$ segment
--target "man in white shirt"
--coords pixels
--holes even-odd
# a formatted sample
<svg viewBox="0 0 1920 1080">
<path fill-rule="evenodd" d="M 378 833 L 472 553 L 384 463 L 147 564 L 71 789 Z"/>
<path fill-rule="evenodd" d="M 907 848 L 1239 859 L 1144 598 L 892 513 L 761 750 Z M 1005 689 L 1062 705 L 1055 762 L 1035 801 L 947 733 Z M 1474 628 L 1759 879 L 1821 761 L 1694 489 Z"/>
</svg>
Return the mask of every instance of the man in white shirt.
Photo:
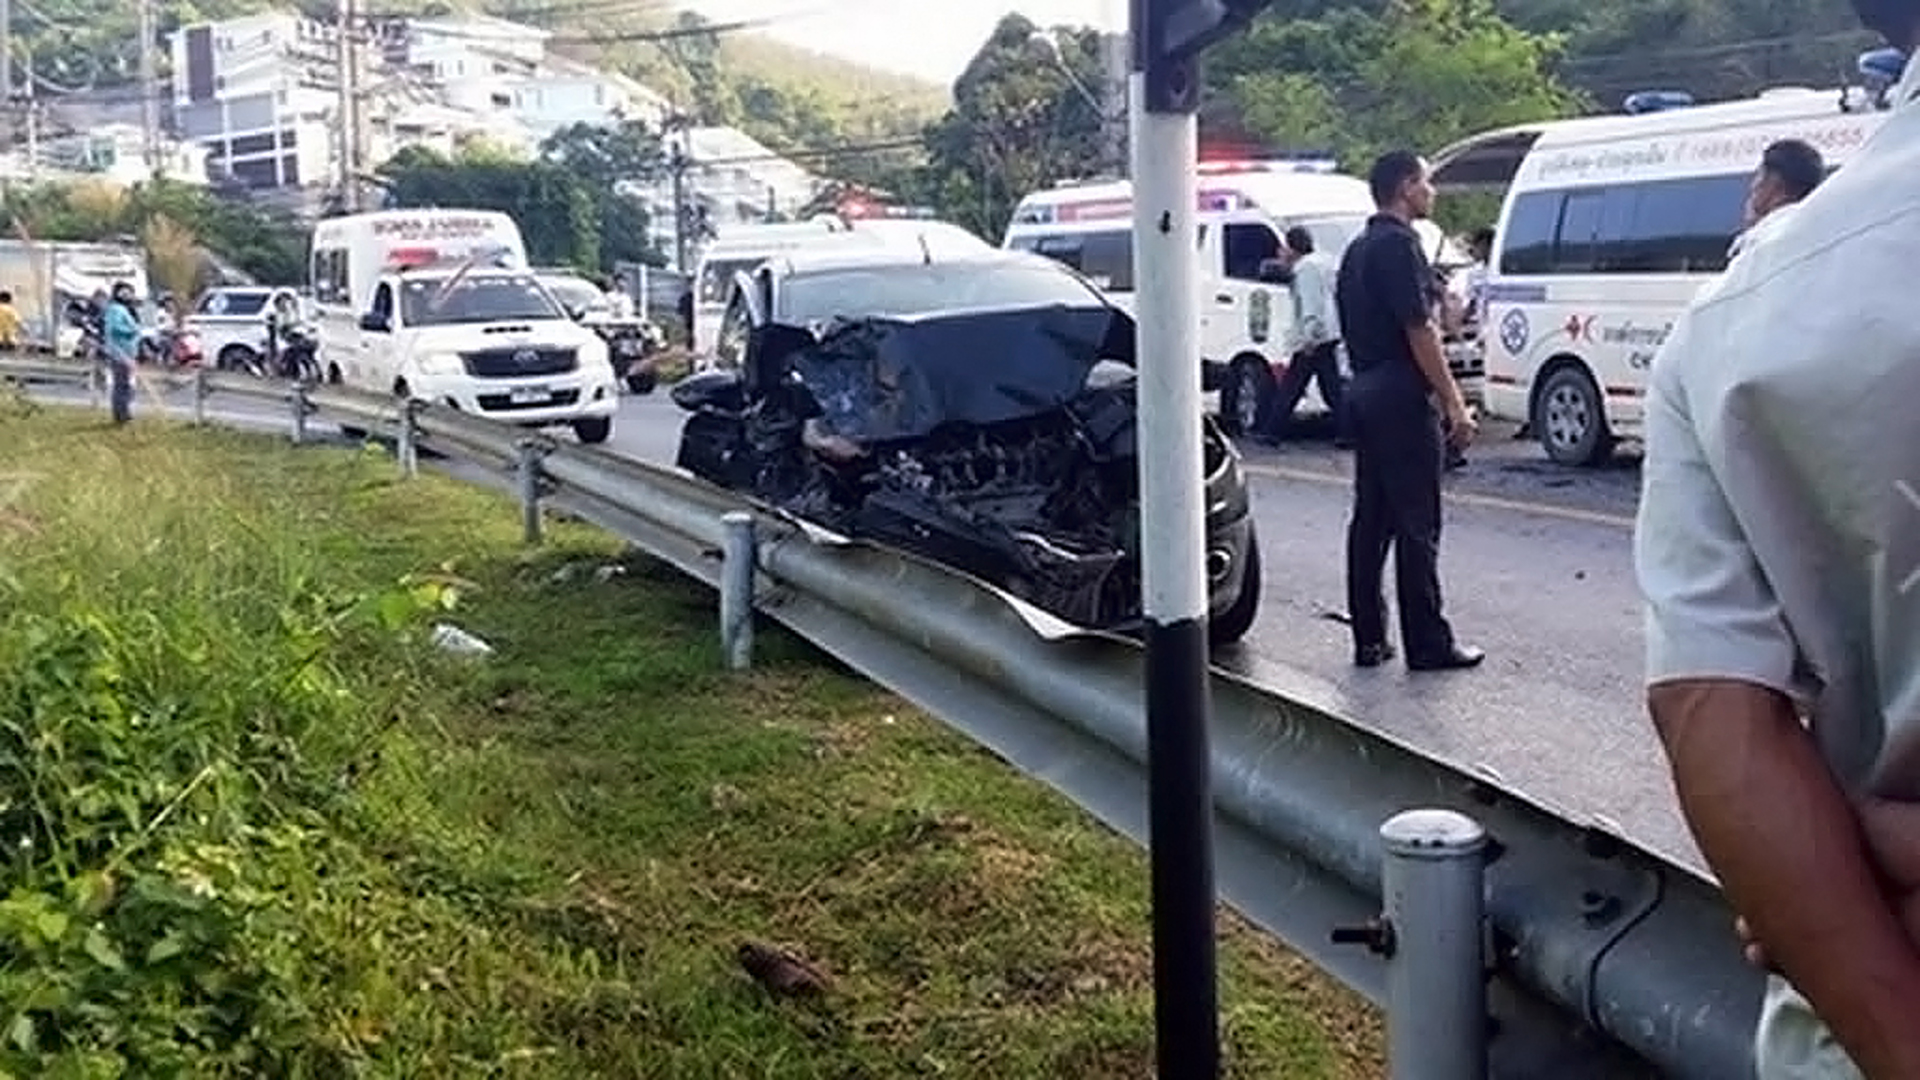
<svg viewBox="0 0 1920 1080">
<path fill-rule="evenodd" d="M 1920 637 L 1920 343 L 1909 276 L 1920 255 L 1920 64 L 1911 64 L 1891 97 L 1892 115 L 1856 156 L 1779 222 L 1756 234 L 1724 275 L 1704 288 L 1654 359 L 1646 402 L 1646 456 L 1634 554 L 1647 609 L 1647 698 L 1688 823 L 1748 936 L 1748 956 L 1771 969 L 1754 1051 L 1760 1080 L 1841 1080 L 1920 1077 Z M 1920 0 L 1852 0 L 1863 22 L 1909 54 L 1920 41 Z"/>
<path fill-rule="evenodd" d="M 1286 346 L 1289 363 L 1261 412 L 1261 421 L 1254 435 L 1259 441 L 1274 444 L 1282 439 L 1309 381 L 1314 380 L 1336 423 L 1336 445 L 1345 445 L 1344 400 L 1345 381 L 1338 362 L 1339 324 L 1335 301 L 1335 268 L 1326 255 L 1317 252 L 1311 235 L 1303 226 L 1292 226 L 1284 235 L 1280 261 L 1290 272 L 1294 315 Z"/>
</svg>

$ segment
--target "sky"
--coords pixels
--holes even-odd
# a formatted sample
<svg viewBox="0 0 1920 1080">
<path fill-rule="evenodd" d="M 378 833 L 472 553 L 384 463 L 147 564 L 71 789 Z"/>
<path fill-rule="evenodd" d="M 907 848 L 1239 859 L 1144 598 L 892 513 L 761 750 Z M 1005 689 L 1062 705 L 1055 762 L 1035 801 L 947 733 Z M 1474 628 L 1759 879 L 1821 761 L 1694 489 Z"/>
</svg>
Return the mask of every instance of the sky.
<svg viewBox="0 0 1920 1080">
<path fill-rule="evenodd" d="M 1116 30 L 1123 28 L 1128 0 L 680 0 L 683 5 L 716 22 L 770 17 L 780 20 L 758 32 L 780 40 L 876 68 L 913 75 L 947 86 L 955 79 L 1002 17 L 1016 10 L 1040 26 L 1087 25 Z"/>
</svg>

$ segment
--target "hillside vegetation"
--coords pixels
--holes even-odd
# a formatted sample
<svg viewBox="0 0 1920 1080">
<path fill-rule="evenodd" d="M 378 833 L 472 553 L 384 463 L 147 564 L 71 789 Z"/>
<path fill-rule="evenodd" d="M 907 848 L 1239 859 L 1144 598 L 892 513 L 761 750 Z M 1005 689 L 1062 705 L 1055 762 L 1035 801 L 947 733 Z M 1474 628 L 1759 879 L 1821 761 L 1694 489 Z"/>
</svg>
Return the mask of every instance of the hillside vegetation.
<svg viewBox="0 0 1920 1080">
<path fill-rule="evenodd" d="M 734 124 L 777 147 L 787 149 L 912 134 L 946 106 L 947 88 L 792 47 L 749 31 L 701 33 L 704 21 L 659 0 L 494 0 L 452 5 L 440 0 L 363 0 L 359 8 L 368 17 L 447 14 L 470 11 L 499 15 L 552 31 L 554 51 L 632 75 L 690 112 L 699 124 Z M 51 90 L 129 83 L 138 72 L 138 8 L 121 0 L 47 0 L 39 6 L 18 9 L 12 21 L 17 46 Z M 316 18 L 331 19 L 336 8 L 325 0 L 289 4 L 263 0 L 156 0 L 157 23 L 163 35 L 194 22 L 295 7 Z M 658 40 L 661 30 L 678 35 Z"/>
</svg>

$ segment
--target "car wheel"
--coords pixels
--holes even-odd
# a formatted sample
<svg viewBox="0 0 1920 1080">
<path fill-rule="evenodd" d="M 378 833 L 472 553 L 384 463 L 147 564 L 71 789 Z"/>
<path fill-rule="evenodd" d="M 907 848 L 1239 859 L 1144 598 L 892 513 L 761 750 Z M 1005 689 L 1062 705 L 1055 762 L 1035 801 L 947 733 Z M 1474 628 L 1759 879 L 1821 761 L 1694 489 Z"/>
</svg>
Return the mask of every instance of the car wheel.
<svg viewBox="0 0 1920 1080">
<path fill-rule="evenodd" d="M 626 385 L 630 393 L 637 395 L 648 395 L 657 387 L 657 376 L 651 372 L 638 374 L 630 374 L 625 377 Z"/>
<path fill-rule="evenodd" d="M 1254 357 L 1242 357 L 1233 363 L 1220 393 L 1220 413 L 1222 426 L 1229 435 L 1238 437 L 1252 434 L 1256 430 L 1260 407 L 1273 387 L 1273 376 L 1264 361 Z"/>
<path fill-rule="evenodd" d="M 1531 426 L 1550 460 L 1558 464 L 1583 467 L 1602 464 L 1610 457 L 1615 442 L 1606 421 L 1604 399 L 1595 383 L 1583 368 L 1569 363 L 1552 371 L 1542 386 L 1534 404 Z"/>
<path fill-rule="evenodd" d="M 583 444 L 594 445 L 606 442 L 610 436 L 612 427 L 612 417 L 580 418 L 572 422 L 572 428 L 578 440 Z"/>
<path fill-rule="evenodd" d="M 242 345 L 230 345 L 220 351 L 216 361 L 218 370 L 225 371 L 256 372 L 259 362 L 258 355 L 251 349 Z"/>
<path fill-rule="evenodd" d="M 1261 558 L 1257 534 L 1250 529 L 1246 551 L 1246 562 L 1239 591 L 1231 605 L 1208 622 L 1208 638 L 1210 647 L 1218 648 L 1238 644 L 1250 630 L 1257 616 L 1263 588 Z"/>
</svg>

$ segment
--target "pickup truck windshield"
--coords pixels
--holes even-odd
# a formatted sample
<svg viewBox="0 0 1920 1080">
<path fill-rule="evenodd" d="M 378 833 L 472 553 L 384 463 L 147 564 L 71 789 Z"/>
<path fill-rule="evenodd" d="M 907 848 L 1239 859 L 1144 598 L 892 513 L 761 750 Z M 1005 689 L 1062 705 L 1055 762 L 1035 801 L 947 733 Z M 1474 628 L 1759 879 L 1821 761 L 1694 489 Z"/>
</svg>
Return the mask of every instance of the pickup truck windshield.
<svg viewBox="0 0 1920 1080">
<path fill-rule="evenodd" d="M 402 318 L 405 326 L 423 326 L 498 322 L 502 321 L 563 320 L 568 318 L 532 275 L 487 274 L 465 277 L 448 285 L 452 275 L 406 279 L 402 288 Z"/>
</svg>

